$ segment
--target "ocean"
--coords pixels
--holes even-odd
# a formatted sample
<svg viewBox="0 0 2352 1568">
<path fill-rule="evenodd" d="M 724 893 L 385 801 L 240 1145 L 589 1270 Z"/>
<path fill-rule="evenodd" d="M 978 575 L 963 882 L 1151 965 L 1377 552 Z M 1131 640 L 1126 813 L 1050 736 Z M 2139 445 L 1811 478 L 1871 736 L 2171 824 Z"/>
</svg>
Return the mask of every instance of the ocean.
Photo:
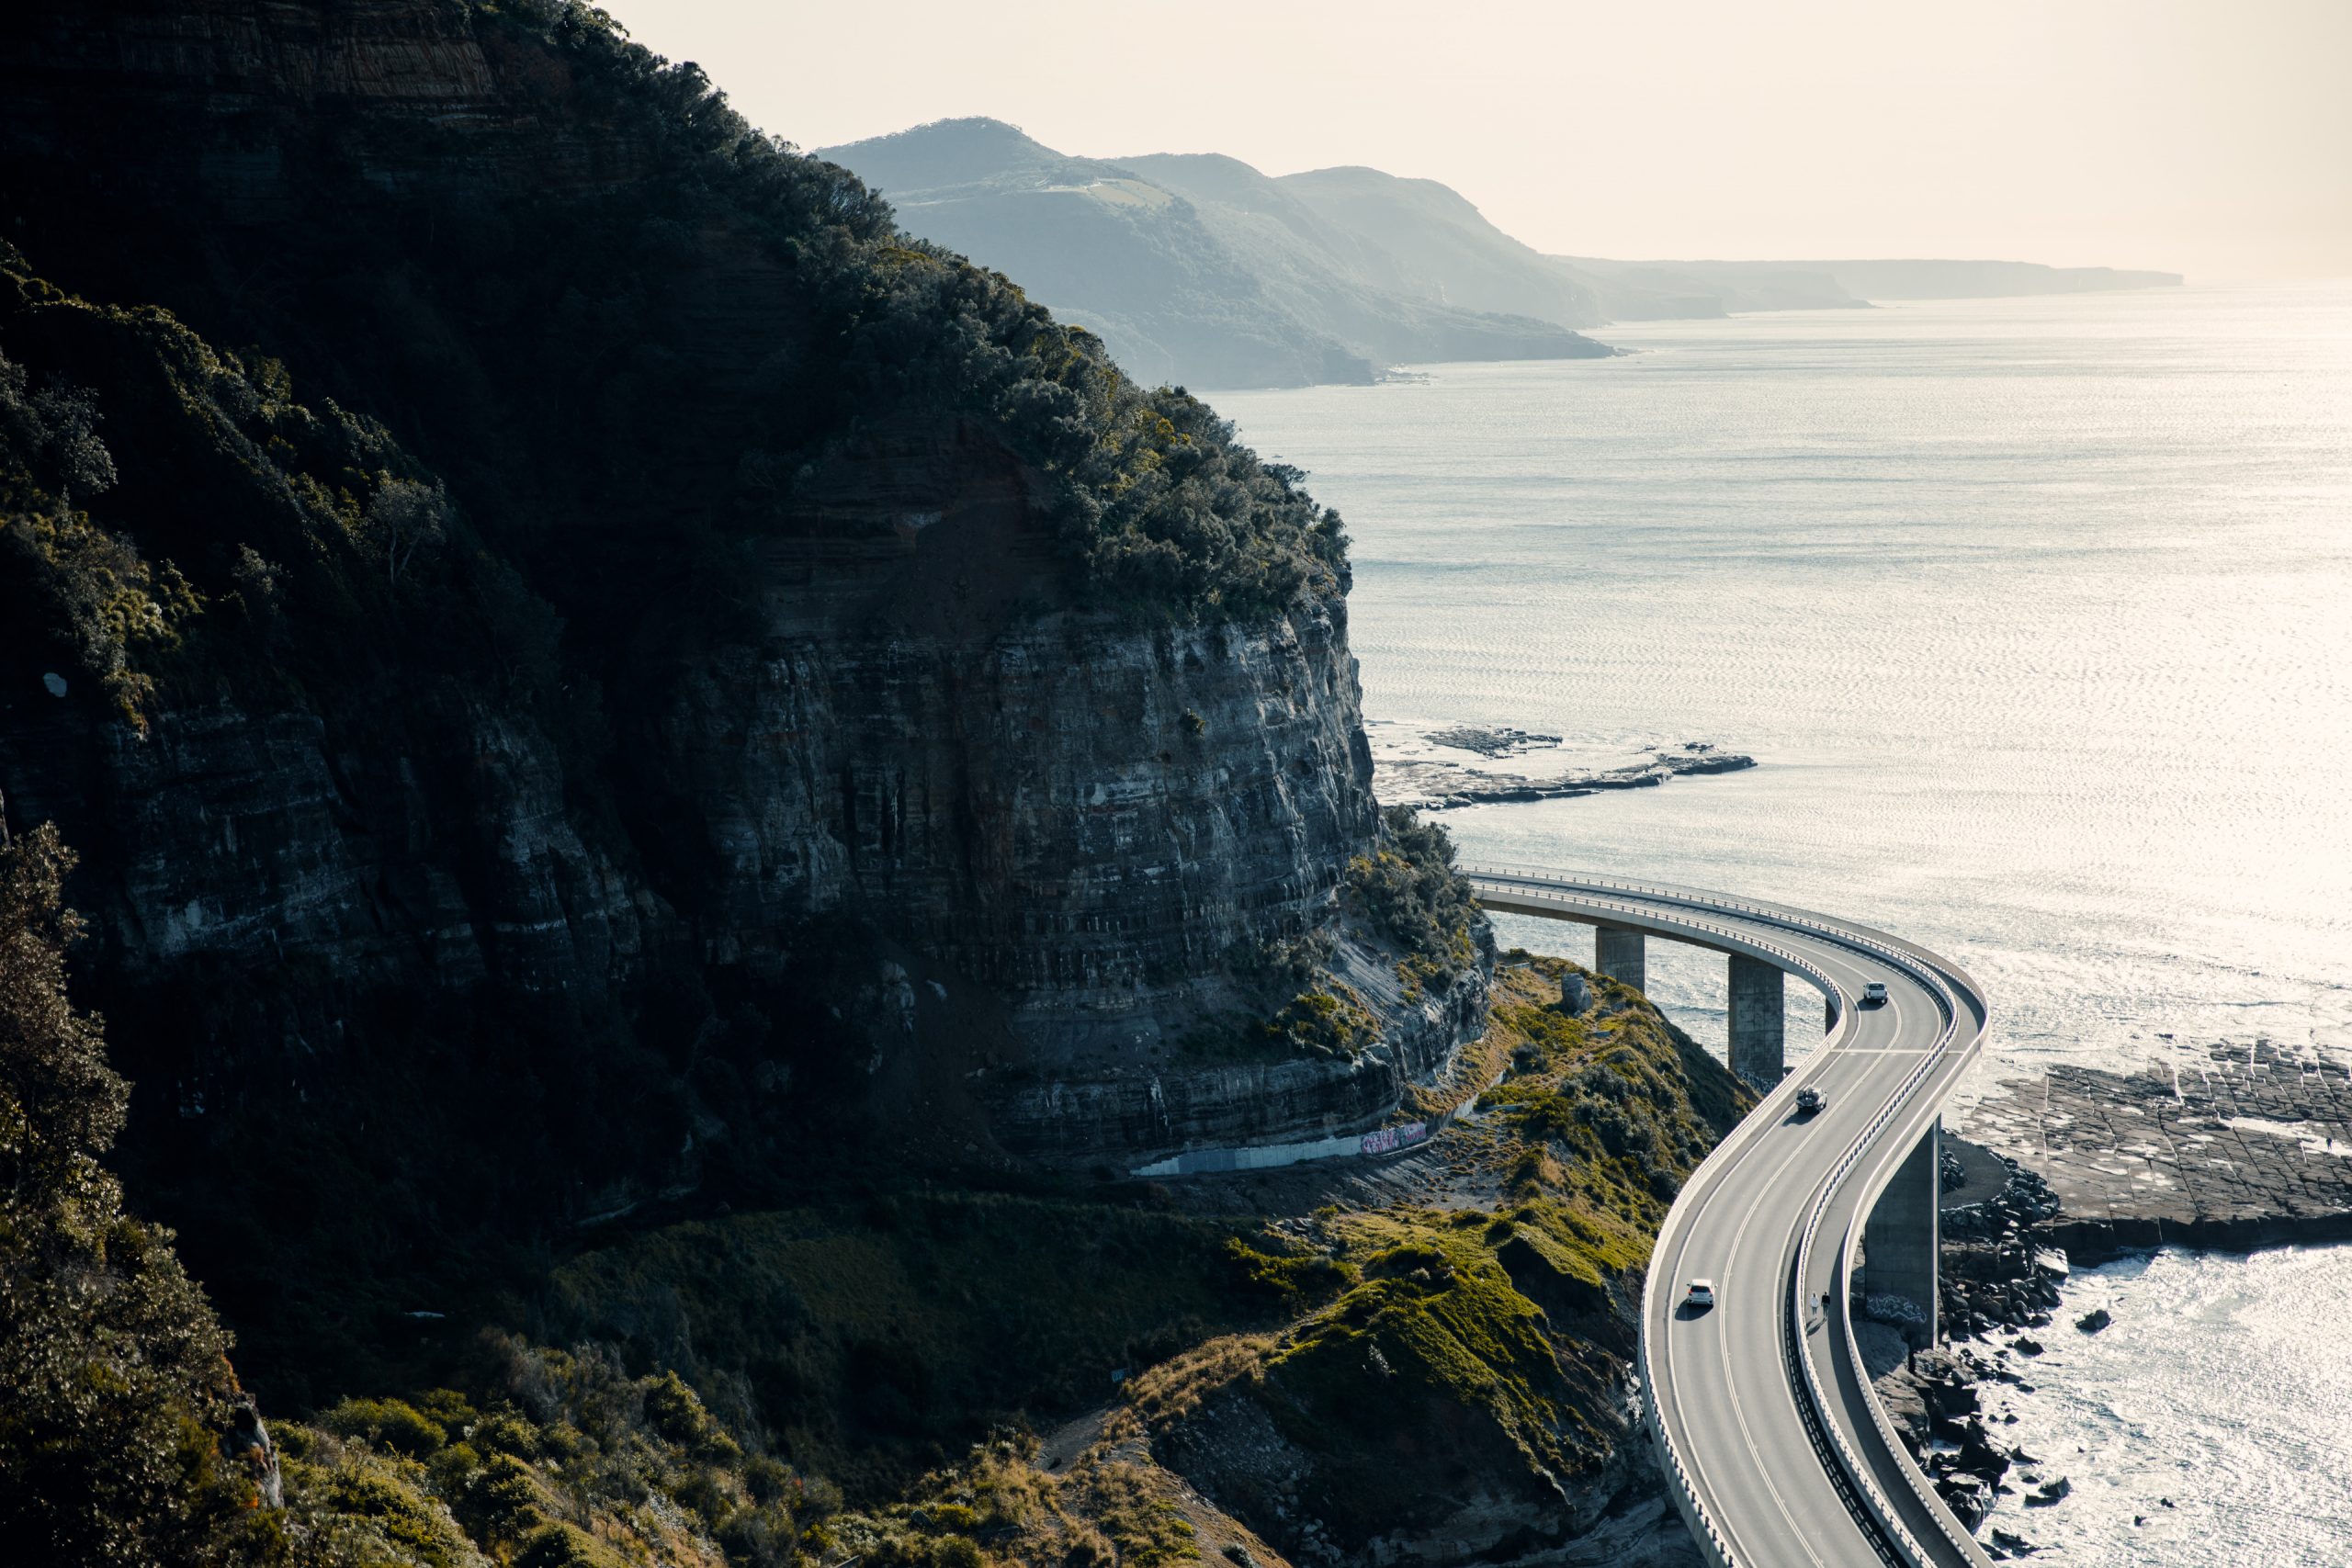
<svg viewBox="0 0 2352 1568">
<path fill-rule="evenodd" d="M 2352 282 L 1897 305 L 1611 328 L 1597 335 L 1634 352 L 1618 360 L 1432 367 L 1383 386 L 1217 394 L 1214 402 L 1263 454 L 1301 466 L 1354 536 L 1351 627 L 1375 749 L 1463 723 L 1558 736 L 1563 752 L 1630 756 L 1697 739 L 1756 756 L 1756 769 L 1615 794 L 1443 812 L 1466 857 L 1625 874 L 1752 895 L 1843 914 L 1928 943 L 1971 969 L 1996 1010 L 1973 1097 L 2054 1061 L 2125 1068 L 2257 1039 L 2352 1064 Z M 2117 1330 L 2070 1345 L 2009 1431 L 2077 1486 L 2058 1507 L 1996 1515 L 2072 1563 L 2352 1562 L 2352 1366 L 2327 1324 L 2352 1288 L 2352 1257 L 2324 1251 L 2245 1259 L 2157 1258 L 2098 1271 L 2082 1288 L 2123 1292 Z M 1697 1035 L 1721 1047 L 1725 983 L 1718 956 L 1651 943 L 1651 994 Z M 2237 1358 L 2297 1374 L 2243 1380 L 2202 1401 L 2183 1382 Z M 1591 957 L 1577 929 L 1511 920 L 1504 941 Z M 1791 998 L 1792 1045 L 1820 1032 L 1810 996 Z M 2132 1310 L 2165 1315 L 2165 1332 L 2122 1333 Z M 2120 1482 L 2088 1487 L 2078 1444 Z M 2297 1358 L 2296 1325 L 2323 1350 Z"/>
</svg>

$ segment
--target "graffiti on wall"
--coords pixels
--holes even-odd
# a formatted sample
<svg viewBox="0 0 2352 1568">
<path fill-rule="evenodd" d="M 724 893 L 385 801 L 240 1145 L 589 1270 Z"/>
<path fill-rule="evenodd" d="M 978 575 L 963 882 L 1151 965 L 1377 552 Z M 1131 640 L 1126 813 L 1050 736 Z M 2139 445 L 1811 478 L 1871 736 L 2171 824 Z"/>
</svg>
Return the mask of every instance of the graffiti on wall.
<svg viewBox="0 0 2352 1568">
<path fill-rule="evenodd" d="M 1397 1126 L 1378 1129 L 1363 1135 L 1361 1142 L 1361 1153 L 1367 1155 L 1383 1154 L 1418 1144 L 1428 1136 L 1427 1122 L 1417 1121 Z"/>
</svg>

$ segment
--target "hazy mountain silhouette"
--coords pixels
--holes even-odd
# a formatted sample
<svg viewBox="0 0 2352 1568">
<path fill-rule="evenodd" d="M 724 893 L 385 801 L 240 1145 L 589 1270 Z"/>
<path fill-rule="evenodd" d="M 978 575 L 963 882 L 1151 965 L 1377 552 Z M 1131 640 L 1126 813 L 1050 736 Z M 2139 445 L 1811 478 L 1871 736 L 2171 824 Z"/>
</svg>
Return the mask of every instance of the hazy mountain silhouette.
<svg viewBox="0 0 2352 1568">
<path fill-rule="evenodd" d="M 1400 361 L 1598 356 L 1613 351 L 1573 331 L 1556 306 L 1573 298 L 1572 288 L 1549 299 L 1526 291 L 1546 312 L 1507 314 L 1448 300 L 1448 283 L 1318 212 L 1279 183 L 1230 158 L 1162 156 L 1112 162 L 1066 157 L 997 120 L 949 120 L 820 152 L 885 193 L 908 230 L 1006 274 L 1061 317 L 1096 331 L 1132 376 L 1212 389 L 1371 379 L 1378 368 Z M 1572 320 L 1595 319 L 1588 299 Z"/>
<path fill-rule="evenodd" d="M 1596 356 L 1614 352 L 1573 330 L 1604 323 L 1795 309 L 1859 308 L 1874 299 L 2007 296 L 2177 284 L 2178 275 L 1996 261 L 1625 261 L 1546 255 L 1501 231 L 1449 186 L 1352 165 L 1273 177 L 1219 154 L 1146 154 L 1104 161 L 1068 157 L 997 120 L 969 118 L 821 151 L 888 196 L 907 229 L 1004 273 L 1064 318 L 1096 331 L 1133 376 L 1208 388 L 1364 381 L 1396 362 Z"/>
</svg>

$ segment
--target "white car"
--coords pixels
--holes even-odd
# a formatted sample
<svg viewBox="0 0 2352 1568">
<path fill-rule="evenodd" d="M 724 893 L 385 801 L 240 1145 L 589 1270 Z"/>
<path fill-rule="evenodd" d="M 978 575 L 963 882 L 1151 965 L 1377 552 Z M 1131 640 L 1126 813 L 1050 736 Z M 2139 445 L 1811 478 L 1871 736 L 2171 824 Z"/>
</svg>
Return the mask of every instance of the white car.
<svg viewBox="0 0 2352 1568">
<path fill-rule="evenodd" d="M 1888 999 L 1888 992 L 1884 982 L 1868 982 L 1865 987 L 1861 1000 L 1861 1006 L 1873 1007 L 1885 1004 Z"/>
<path fill-rule="evenodd" d="M 1716 1302 L 1715 1289 L 1713 1280 L 1698 1277 L 1688 1281 L 1683 1304 L 1696 1311 L 1705 1311 L 1713 1308 Z"/>
</svg>

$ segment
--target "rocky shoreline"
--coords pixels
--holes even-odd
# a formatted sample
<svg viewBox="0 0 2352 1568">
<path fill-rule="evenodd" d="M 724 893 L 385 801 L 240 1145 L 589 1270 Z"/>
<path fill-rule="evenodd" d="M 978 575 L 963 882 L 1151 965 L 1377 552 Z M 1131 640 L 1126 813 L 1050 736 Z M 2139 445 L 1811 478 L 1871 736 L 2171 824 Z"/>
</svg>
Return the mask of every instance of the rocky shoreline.
<svg viewBox="0 0 2352 1568">
<path fill-rule="evenodd" d="M 1435 728 L 1374 724 L 1367 727 L 1374 750 L 1375 792 L 1381 800 L 1430 811 L 1483 804 L 1522 803 L 1655 786 L 1673 778 L 1731 773 L 1757 766 L 1753 756 L 1726 750 L 1709 741 L 1690 741 L 1634 751 L 1627 761 L 1570 752 L 1563 737 L 1503 727 L 1458 725 Z M 1518 769 L 1508 771 L 1495 764 L 1515 761 Z"/>
<path fill-rule="evenodd" d="M 2043 1234 L 2080 1266 L 2164 1245 L 2235 1253 L 2276 1246 L 2352 1240 L 2352 1069 L 2312 1051 L 2295 1052 L 2261 1037 L 2248 1043 L 2214 1042 L 2197 1058 L 2154 1063 L 2124 1074 L 2068 1066 L 2055 1066 L 1974 1108 L 1964 1123 L 1970 1135 L 2021 1159 L 2046 1179 L 2059 1203 Z"/>
<path fill-rule="evenodd" d="M 2020 1495 L 2027 1508 L 2055 1506 L 2071 1493 L 2072 1480 L 2002 1432 L 2018 1422 L 2011 1398 L 2036 1391 L 2031 1368 L 2059 1339 L 2101 1333 L 2113 1321 L 2106 1309 L 2070 1314 L 2063 1294 L 2075 1269 L 2165 1246 L 2221 1253 L 2352 1239 L 2352 1070 L 2313 1051 L 2295 1052 L 2263 1039 L 2212 1043 L 2197 1055 L 2122 1073 L 2057 1065 L 1978 1104 L 1963 1120 L 1970 1137 L 1946 1136 L 1939 1304 L 1946 1345 L 1910 1358 L 1893 1329 L 1867 1323 L 1880 1393 L 1906 1443 L 1953 1511 L 1975 1530 L 2001 1496 Z M 1996 1561 L 2030 1557 L 2040 1549 L 2011 1529 L 1992 1529 L 1985 1549 Z"/>
<path fill-rule="evenodd" d="M 2036 1172 L 1980 1145 L 1948 1137 L 1943 1156 L 1942 1250 L 1939 1289 L 1944 1346 L 1910 1358 L 1888 1334 L 1877 1334 L 1878 1389 L 1901 1436 L 1948 1506 L 1972 1531 L 1981 1527 L 1998 1495 L 2025 1490 L 2028 1506 L 2054 1505 L 2072 1488 L 2067 1477 L 2047 1475 L 2037 1457 L 2005 1440 L 1997 1429 L 2018 1417 L 1990 1408 L 1988 1390 L 2004 1385 L 2021 1393 L 2034 1388 L 2018 1368 L 2043 1353 L 2044 1343 L 2033 1335 L 2053 1324 L 2069 1267 L 2064 1255 L 2047 1245 L 2046 1228 L 2059 1211 L 2058 1198 Z M 2032 1551 L 2031 1543 L 2004 1529 L 1986 1547 L 1995 1559 Z"/>
</svg>

